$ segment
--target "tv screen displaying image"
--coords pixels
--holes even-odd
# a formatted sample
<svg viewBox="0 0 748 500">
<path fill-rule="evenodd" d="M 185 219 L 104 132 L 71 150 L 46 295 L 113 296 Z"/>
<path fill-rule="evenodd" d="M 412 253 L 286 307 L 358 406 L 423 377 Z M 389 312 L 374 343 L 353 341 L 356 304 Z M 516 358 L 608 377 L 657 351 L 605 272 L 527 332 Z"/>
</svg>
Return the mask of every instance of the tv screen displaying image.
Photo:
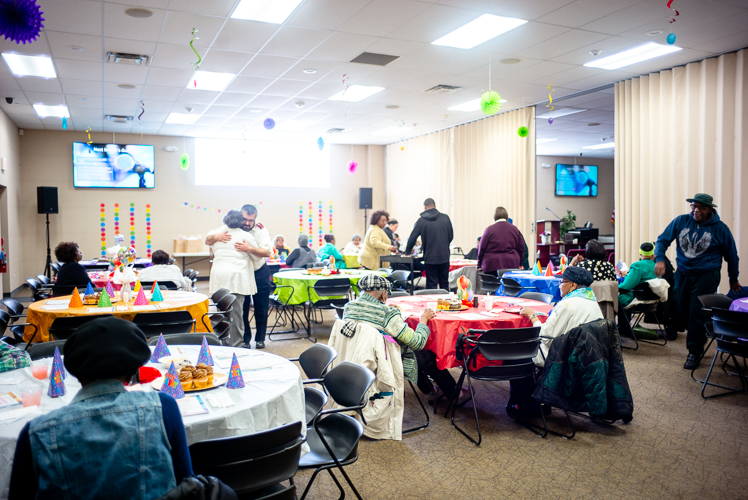
<svg viewBox="0 0 748 500">
<path fill-rule="evenodd" d="M 558 196 L 597 196 L 598 186 L 598 166 L 556 164 L 556 183 L 555 194 Z"/>
<path fill-rule="evenodd" d="M 86 188 L 155 188 L 154 167 L 154 146 L 148 145 L 114 144 L 73 142 L 74 187 Z"/>
</svg>

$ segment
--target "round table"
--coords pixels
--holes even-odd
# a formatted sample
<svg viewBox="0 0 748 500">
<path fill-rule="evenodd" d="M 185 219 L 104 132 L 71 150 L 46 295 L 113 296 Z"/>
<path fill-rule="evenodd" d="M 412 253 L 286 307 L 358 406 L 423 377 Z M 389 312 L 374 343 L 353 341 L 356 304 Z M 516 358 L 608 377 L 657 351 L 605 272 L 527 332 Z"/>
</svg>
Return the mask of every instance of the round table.
<svg viewBox="0 0 748 500">
<path fill-rule="evenodd" d="M 540 275 L 540 276 L 533 275 L 531 271 L 520 271 L 518 272 L 509 272 L 504 274 L 503 277 L 514 279 L 524 287 L 536 287 L 538 292 L 553 295 L 553 302 L 559 302 L 561 299 L 560 287 L 561 277 Z M 503 295 L 503 285 L 497 291 L 497 295 Z M 524 290 L 527 291 L 536 291 L 534 290 Z"/>
<path fill-rule="evenodd" d="M 244 388 L 231 390 L 224 386 L 211 390 L 188 394 L 199 394 L 209 413 L 183 417 L 188 444 L 211 439 L 255 433 L 296 421 L 305 422 L 305 407 L 301 374 L 296 365 L 284 358 L 265 352 L 236 348 L 211 346 L 210 350 L 215 362 L 214 372 L 228 374 L 233 352 L 237 353 L 245 384 Z M 14 421 L 0 425 L 0 499 L 7 498 L 13 458 L 18 435 L 25 424 L 41 413 L 37 412 Z M 70 403 L 80 387 L 76 378 L 69 374 L 65 381 L 67 394 L 59 398 L 49 398 L 46 394 L 50 379 L 43 380 L 44 388 L 40 409 L 42 415 Z M 30 367 L 0 374 L 0 394 L 16 390 L 20 385 L 31 381 L 40 382 L 32 377 Z M 168 346 L 174 356 L 180 351 L 185 358 L 196 364 L 200 346 Z M 213 407 L 210 401 L 213 396 L 226 396 L 235 404 L 227 407 Z M 20 408 L 20 406 L 0 408 L 0 420 L 4 412 Z M 141 384 L 140 389 L 146 391 L 153 390 L 149 384 Z M 159 364 L 150 364 L 164 373 L 166 369 Z M 306 444 L 302 452 L 309 451 Z"/>
<path fill-rule="evenodd" d="M 748 298 L 740 298 L 742 299 L 737 299 L 733 301 L 729 309 L 733 311 L 748 312 Z"/>
<path fill-rule="evenodd" d="M 431 319 L 428 323 L 431 333 L 424 348 L 436 353 L 437 368 L 442 369 L 460 367 L 455 357 L 455 343 L 462 327 L 466 332 L 469 328 L 485 330 L 495 328 L 515 328 L 532 326 L 532 322 L 516 313 L 498 312 L 506 308 L 519 307 L 530 307 L 537 312 L 550 313 L 551 306 L 542 302 L 516 299 L 508 297 L 490 297 L 493 301 L 491 311 L 496 313 L 488 314 L 485 305 L 486 296 L 479 296 L 479 307 L 459 312 L 448 312 L 438 311 L 435 318 Z M 420 296 L 397 297 L 388 299 L 387 305 L 396 305 L 402 309 L 408 325 L 412 328 L 416 327 L 424 310 L 429 302 L 434 302 L 446 295 L 418 295 Z M 548 316 L 539 316 L 540 321 L 544 322 Z"/>
<path fill-rule="evenodd" d="M 133 306 L 137 294 L 133 293 L 133 299 L 127 306 L 119 302 L 115 302 L 111 308 L 100 308 L 95 305 L 87 305 L 77 308 L 69 308 L 65 305 L 70 302 L 71 296 L 64 296 L 35 302 L 29 305 L 27 312 L 27 323 L 37 326 L 38 331 L 34 342 L 44 342 L 49 341 L 49 328 L 54 320 L 59 317 L 105 314 L 112 314 L 123 319 L 132 321 L 136 314 L 143 312 L 172 311 L 187 310 L 196 321 L 197 332 L 208 332 L 212 330 L 206 328 L 201 319 L 203 315 L 208 312 L 209 300 L 205 294 L 181 291 L 167 291 L 162 291 L 164 302 L 152 302 L 147 306 Z M 34 331 L 32 327 L 26 326 L 24 332 L 24 340 L 28 342 L 31 338 Z M 146 293 L 146 297 L 150 297 L 150 293 Z"/>
<path fill-rule="evenodd" d="M 293 294 L 291 297 L 291 289 L 287 288 L 281 288 L 277 290 L 279 301 L 285 304 L 290 298 L 289 305 L 300 305 L 305 303 L 310 300 L 309 293 L 309 287 L 313 287 L 318 280 L 348 278 L 352 286 L 356 285 L 360 279 L 369 274 L 377 274 L 382 276 L 386 276 L 385 272 L 365 270 L 340 270 L 340 274 L 326 276 L 322 275 L 311 275 L 304 271 L 287 271 L 275 273 L 272 278 L 278 285 L 289 286 L 293 286 Z M 312 289 L 312 297 L 315 301 L 320 299 Z"/>
<path fill-rule="evenodd" d="M 461 259 L 451 259 L 450 264 L 449 271 L 451 272 L 458 269 L 468 266 L 477 266 L 477 260 Z"/>
</svg>

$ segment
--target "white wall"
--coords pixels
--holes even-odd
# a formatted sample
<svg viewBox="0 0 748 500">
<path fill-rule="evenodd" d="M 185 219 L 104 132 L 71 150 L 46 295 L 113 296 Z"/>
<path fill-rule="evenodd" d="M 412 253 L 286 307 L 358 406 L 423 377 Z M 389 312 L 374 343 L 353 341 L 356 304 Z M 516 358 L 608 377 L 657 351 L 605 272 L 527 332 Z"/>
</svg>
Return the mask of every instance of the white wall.
<svg viewBox="0 0 748 500">
<path fill-rule="evenodd" d="M 0 157 L 5 159 L 7 167 L 5 172 L 0 171 L 0 185 L 6 189 L 0 189 L 0 234 L 5 240 L 5 248 L 8 258 L 8 272 L 1 275 L 0 284 L 0 294 L 9 293 L 23 283 L 26 277 L 23 273 L 24 255 L 21 238 L 21 216 L 19 212 L 19 203 L 21 180 L 21 168 L 18 129 L 7 116 L 4 112 L 0 111 Z"/>
</svg>

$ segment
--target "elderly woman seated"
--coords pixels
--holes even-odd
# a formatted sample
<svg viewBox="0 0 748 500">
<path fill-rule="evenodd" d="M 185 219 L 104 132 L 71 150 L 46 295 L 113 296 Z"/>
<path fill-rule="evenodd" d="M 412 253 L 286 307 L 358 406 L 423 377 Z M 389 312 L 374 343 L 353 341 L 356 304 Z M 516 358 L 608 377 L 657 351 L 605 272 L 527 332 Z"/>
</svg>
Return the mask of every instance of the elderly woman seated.
<svg viewBox="0 0 748 500">
<path fill-rule="evenodd" d="M 309 237 L 304 234 L 300 234 L 297 239 L 299 247 L 293 250 L 290 255 L 286 259 L 286 263 L 289 267 L 302 268 L 313 267 L 317 261 L 315 251 L 309 247 Z"/>
<path fill-rule="evenodd" d="M 342 269 L 346 268 L 346 264 L 342 254 L 340 252 L 335 246 L 336 241 L 333 234 L 328 234 L 324 236 L 326 244 L 318 250 L 316 257 L 321 261 L 328 260 L 333 256 L 335 260 L 335 264 L 338 269 Z"/>
<path fill-rule="evenodd" d="M 354 234 L 351 241 L 347 243 L 343 250 L 343 255 L 356 255 L 360 252 L 363 247 L 361 243 L 361 238 L 359 234 Z"/>
<path fill-rule="evenodd" d="M 563 273 L 560 288 L 562 299 L 554 308 L 545 323 L 541 323 L 536 313 L 530 308 L 525 307 L 519 312 L 522 316 L 529 319 L 535 327 L 540 327 L 541 340 L 539 353 L 533 360 L 536 366 L 543 367 L 545 358 L 553 339 L 562 336 L 570 330 L 583 324 L 603 318 L 602 313 L 590 286 L 594 280 L 590 272 L 580 267 L 570 266 Z M 511 381 L 511 393 L 506 412 L 512 415 L 518 413 L 534 416 L 540 412 L 540 405 L 532 397 L 535 387 L 533 376 Z"/>
<path fill-rule="evenodd" d="M 138 277 L 140 281 L 171 281 L 178 285 L 179 290 L 191 290 L 191 283 L 188 278 L 184 277 L 181 269 L 177 266 L 170 263 L 170 258 L 169 254 L 162 250 L 156 250 L 152 255 L 152 266 L 146 268 L 141 271 Z"/>
<path fill-rule="evenodd" d="M 90 279 L 85 268 L 78 263 L 82 260 L 82 255 L 76 242 L 60 242 L 54 250 L 57 260 L 64 263 L 57 274 L 55 285 L 61 286 L 85 287 L 90 283 Z"/>
</svg>

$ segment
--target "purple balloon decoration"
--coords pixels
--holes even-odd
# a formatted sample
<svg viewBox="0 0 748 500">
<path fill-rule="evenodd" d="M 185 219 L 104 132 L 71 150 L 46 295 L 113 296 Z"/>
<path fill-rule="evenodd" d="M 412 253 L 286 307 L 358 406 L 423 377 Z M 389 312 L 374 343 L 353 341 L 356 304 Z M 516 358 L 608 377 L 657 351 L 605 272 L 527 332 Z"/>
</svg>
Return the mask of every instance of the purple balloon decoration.
<svg viewBox="0 0 748 500">
<path fill-rule="evenodd" d="M 44 25 L 42 21 L 46 21 L 42 16 L 43 13 L 33 0 L 0 0 L 0 35 L 4 36 L 6 40 L 12 40 L 17 44 L 24 43 L 22 44 L 31 43 L 37 39 Z"/>
<path fill-rule="evenodd" d="M 548 122 L 550 124 L 554 123 L 553 122 L 553 118 L 551 117 L 549 117 Z"/>
<path fill-rule="evenodd" d="M 272 130 L 275 126 L 275 122 L 272 118 L 268 118 L 266 119 L 265 119 L 263 124 L 266 129 L 268 130 Z"/>
</svg>

